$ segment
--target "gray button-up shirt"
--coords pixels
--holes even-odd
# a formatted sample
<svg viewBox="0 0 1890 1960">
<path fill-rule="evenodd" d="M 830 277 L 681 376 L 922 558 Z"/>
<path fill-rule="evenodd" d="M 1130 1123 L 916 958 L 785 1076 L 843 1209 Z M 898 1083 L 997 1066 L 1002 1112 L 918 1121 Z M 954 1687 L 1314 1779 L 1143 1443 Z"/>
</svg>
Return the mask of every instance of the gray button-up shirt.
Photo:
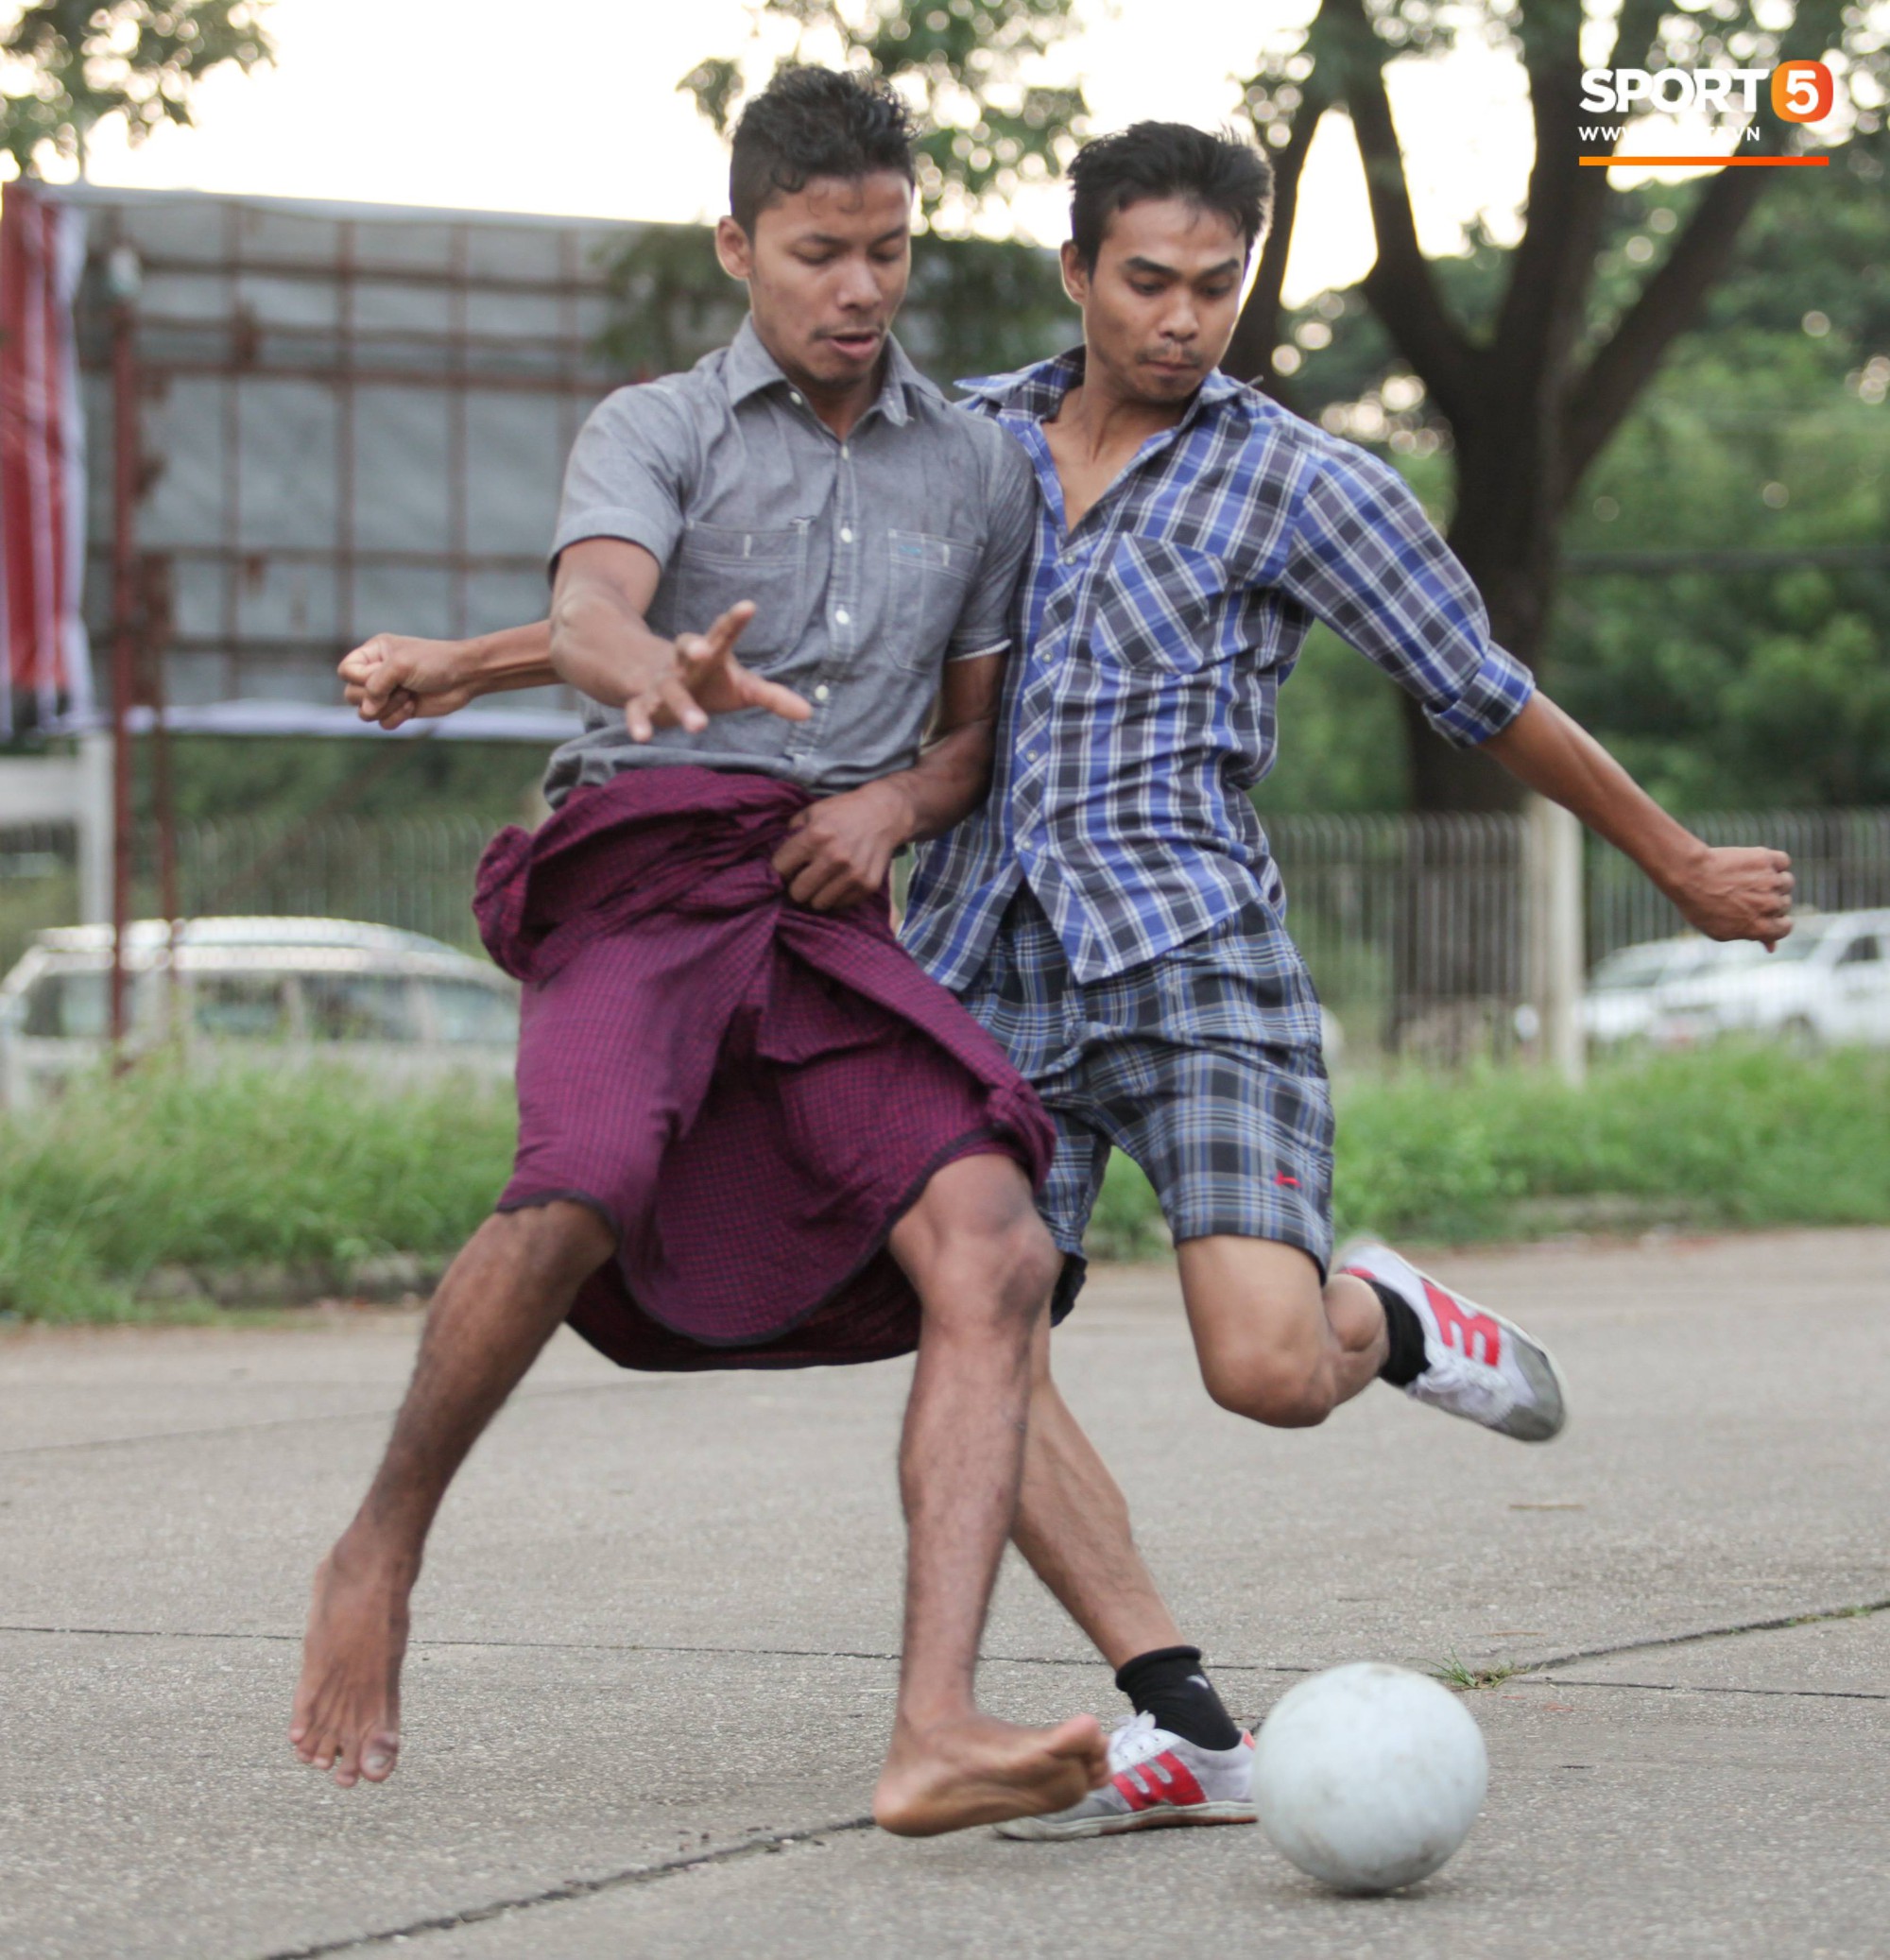
<svg viewBox="0 0 1890 1960">
<path fill-rule="evenodd" d="M 614 392 L 587 420 L 568 466 L 553 554 L 590 537 L 623 538 L 650 551 L 663 570 L 646 619 L 660 635 L 704 629 L 728 607 L 750 599 L 758 610 L 735 648 L 742 663 L 804 696 L 814 718 L 794 723 L 759 709 L 714 716 L 700 733 L 663 728 L 645 745 L 630 741 L 620 712 L 587 702 L 585 732 L 555 751 L 544 785 L 550 802 L 632 766 L 681 763 L 782 777 L 820 795 L 849 789 L 913 764 L 947 660 L 1001 652 L 1009 645 L 1012 591 L 1034 530 L 1036 490 L 1029 462 L 1010 437 L 988 421 L 954 411 L 891 340 L 880 396 L 843 441 L 820 421 L 746 321 L 732 343 L 686 372 Z"/>
</svg>

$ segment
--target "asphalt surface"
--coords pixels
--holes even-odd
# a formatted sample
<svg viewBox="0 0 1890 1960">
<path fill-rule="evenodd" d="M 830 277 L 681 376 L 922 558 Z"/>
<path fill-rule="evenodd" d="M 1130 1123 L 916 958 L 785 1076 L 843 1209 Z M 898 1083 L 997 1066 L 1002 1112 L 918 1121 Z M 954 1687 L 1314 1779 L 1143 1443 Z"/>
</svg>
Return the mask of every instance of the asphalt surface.
<svg viewBox="0 0 1890 1960">
<path fill-rule="evenodd" d="M 1469 1700 L 1491 1749 L 1490 1798 L 1464 1851 L 1424 1886 L 1387 1900 L 1338 1900 L 1282 1864 L 1254 1830 L 1171 1832 L 1071 1846 L 1015 1845 L 980 1832 L 915 1846 L 862 1824 L 894 1687 L 901 1538 L 891 1465 L 906 1367 L 686 1378 L 627 1377 L 561 1335 L 455 1487 L 417 1598 L 401 1770 L 387 1787 L 343 1793 L 295 1763 L 284 1739 L 308 1572 L 360 1494 L 412 1357 L 412 1315 L 312 1312 L 283 1331 L 6 1333 L 0 1353 L 0 1954 L 274 1960 L 301 1954 L 466 1956 L 1136 1955 L 1172 1951 L 1306 1956 L 1890 1955 L 1890 1233 L 1862 1231 L 1435 1256 L 1436 1270 L 1543 1334 L 1568 1370 L 1576 1418 L 1556 1445 L 1526 1450 L 1375 1388 L 1317 1433 L 1265 1433 L 1211 1408 L 1197 1384 L 1172 1276 L 1160 1267 L 1104 1271 L 1057 1343 L 1064 1385 L 1127 1487 L 1145 1547 L 1237 1714 L 1253 1721 L 1305 1671 L 1366 1657 L 1482 1675 Z M 1023 1570 L 1007 1571 L 987 1643 L 986 1699 L 1018 1718 L 1124 1712 L 1105 1672 Z"/>
</svg>

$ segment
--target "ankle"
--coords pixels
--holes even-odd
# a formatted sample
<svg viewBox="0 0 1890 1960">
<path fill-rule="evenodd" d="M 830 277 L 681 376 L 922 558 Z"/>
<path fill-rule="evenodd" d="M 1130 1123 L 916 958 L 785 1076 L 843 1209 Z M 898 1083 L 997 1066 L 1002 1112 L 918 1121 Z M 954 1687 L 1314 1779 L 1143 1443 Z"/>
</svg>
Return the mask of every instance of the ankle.
<svg viewBox="0 0 1890 1960">
<path fill-rule="evenodd" d="M 346 1529 L 327 1556 L 331 1572 L 350 1581 L 379 1582 L 404 1590 L 410 1590 L 418 1578 L 421 1563 L 420 1548 L 399 1534 L 389 1532 L 358 1516 Z"/>
</svg>

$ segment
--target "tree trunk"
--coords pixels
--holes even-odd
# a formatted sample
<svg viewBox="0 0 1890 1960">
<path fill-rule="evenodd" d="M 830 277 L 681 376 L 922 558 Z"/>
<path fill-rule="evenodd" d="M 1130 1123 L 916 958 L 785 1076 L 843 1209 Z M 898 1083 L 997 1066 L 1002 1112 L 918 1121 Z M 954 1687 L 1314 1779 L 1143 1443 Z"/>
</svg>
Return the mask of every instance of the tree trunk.
<svg viewBox="0 0 1890 1960">
<path fill-rule="evenodd" d="M 1475 583 L 1488 611 L 1492 640 L 1536 672 L 1545 647 L 1559 570 L 1562 492 L 1558 414 L 1548 404 L 1533 413 L 1519 390 L 1492 389 L 1493 412 L 1456 432 L 1458 505 L 1447 540 Z M 1431 731 L 1416 703 L 1407 699 L 1405 724 L 1409 733 L 1413 807 L 1420 812 L 1506 811 L 1520 809 L 1523 791 L 1508 773 L 1477 751 L 1456 749 Z"/>
</svg>

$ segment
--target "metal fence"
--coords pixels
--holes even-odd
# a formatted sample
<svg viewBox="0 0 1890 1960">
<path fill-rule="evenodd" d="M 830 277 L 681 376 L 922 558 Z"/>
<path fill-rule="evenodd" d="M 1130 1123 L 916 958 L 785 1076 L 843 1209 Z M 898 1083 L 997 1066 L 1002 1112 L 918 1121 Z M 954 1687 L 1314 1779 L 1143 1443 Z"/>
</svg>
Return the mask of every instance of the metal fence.
<svg viewBox="0 0 1890 1960">
<path fill-rule="evenodd" d="M 1511 817 L 1275 817 L 1268 830 L 1289 890 L 1289 923 L 1351 1055 L 1393 1050 L 1444 1062 L 1512 1053 L 1521 1043 L 1517 1011 L 1528 998 L 1529 867 L 1526 819 Z M 325 914 L 403 926 L 469 948 L 477 944 L 469 904 L 473 868 L 490 830 L 475 817 L 421 817 L 374 821 L 331 818 L 298 824 L 240 818 L 181 823 L 177 836 L 179 889 L 184 913 Z M 1708 842 L 1764 844 L 1792 853 L 1801 905 L 1827 910 L 1890 905 L 1890 810 L 1723 814 L 1688 820 Z M 73 920 L 78 904 L 74 836 L 67 826 L 0 831 L 0 972 L 13 962 L 36 928 Z M 1590 964 L 1622 946 L 1680 931 L 1682 921 L 1631 864 L 1591 839 L 1586 862 L 1587 955 Z M 157 866 L 140 863 L 135 905 L 146 917 L 158 910 Z"/>
</svg>

